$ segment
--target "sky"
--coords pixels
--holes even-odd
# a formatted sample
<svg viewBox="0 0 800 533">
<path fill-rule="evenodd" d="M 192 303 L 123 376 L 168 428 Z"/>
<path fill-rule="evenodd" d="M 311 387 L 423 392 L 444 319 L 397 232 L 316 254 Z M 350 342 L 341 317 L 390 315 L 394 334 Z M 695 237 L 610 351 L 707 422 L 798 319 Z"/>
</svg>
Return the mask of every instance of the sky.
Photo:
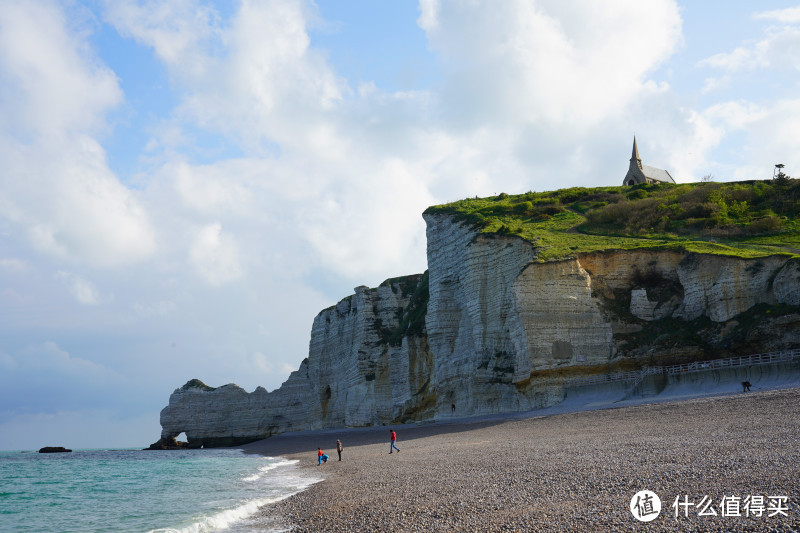
<svg viewBox="0 0 800 533">
<path fill-rule="evenodd" d="M 622 184 L 635 134 L 644 164 L 668 169 L 679 183 L 711 176 L 716 181 L 771 178 L 776 162 L 790 175 L 800 174 L 800 5 L 796 2 L 587 0 L 421 1 L 319 0 L 204 1 L 200 0 L 0 0 L 0 449 L 35 449 L 48 445 L 85 448 L 146 446 L 160 437 L 159 414 L 173 390 L 195 377 L 215 387 L 233 382 L 248 390 L 277 388 L 307 355 L 311 323 L 318 312 L 353 293 L 353 287 L 426 270 L 424 208 L 472 196 Z"/>
</svg>

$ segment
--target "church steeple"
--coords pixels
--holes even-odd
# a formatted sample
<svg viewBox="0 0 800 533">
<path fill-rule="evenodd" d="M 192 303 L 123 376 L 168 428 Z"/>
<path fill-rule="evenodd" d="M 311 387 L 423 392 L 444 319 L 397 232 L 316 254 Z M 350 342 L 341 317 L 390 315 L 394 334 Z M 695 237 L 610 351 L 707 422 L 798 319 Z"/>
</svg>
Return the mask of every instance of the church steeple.
<svg viewBox="0 0 800 533">
<path fill-rule="evenodd" d="M 623 181 L 623 185 L 628 186 L 645 183 L 676 183 L 668 171 L 656 168 L 642 164 L 635 136 L 634 136 L 631 159 L 628 171 Z"/>
<path fill-rule="evenodd" d="M 640 169 L 642 169 L 642 163 L 641 159 L 639 155 L 637 144 L 635 136 L 634 136 L 632 152 L 632 156 L 630 160 L 632 167 L 634 163 Z"/>
</svg>

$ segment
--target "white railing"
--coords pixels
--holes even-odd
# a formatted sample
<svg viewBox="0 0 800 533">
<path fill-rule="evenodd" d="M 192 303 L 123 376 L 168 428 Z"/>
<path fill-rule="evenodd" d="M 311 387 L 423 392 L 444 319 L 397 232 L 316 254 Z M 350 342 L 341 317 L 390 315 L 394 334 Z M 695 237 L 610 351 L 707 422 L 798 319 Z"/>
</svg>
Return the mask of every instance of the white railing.
<svg viewBox="0 0 800 533">
<path fill-rule="evenodd" d="M 647 367 L 639 371 L 629 371 L 574 378 L 565 383 L 570 386 L 579 386 L 614 382 L 625 381 L 633 381 L 632 388 L 639 384 L 647 375 L 662 374 L 677 374 L 689 372 L 697 372 L 725 368 L 733 368 L 790 361 L 800 358 L 800 350 L 785 350 L 787 351 L 772 352 L 745 356 L 688 363 L 676 365 Z"/>
</svg>

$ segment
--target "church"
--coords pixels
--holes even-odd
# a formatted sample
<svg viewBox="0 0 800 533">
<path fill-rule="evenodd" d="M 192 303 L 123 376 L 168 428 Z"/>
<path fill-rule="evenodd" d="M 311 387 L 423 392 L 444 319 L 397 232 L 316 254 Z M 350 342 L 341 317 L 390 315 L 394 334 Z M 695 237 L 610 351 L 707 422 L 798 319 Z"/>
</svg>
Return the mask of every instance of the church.
<svg viewBox="0 0 800 533">
<path fill-rule="evenodd" d="M 639 155 L 635 136 L 634 135 L 632 154 L 628 171 L 624 179 L 623 184 L 628 186 L 643 183 L 676 183 L 668 171 L 644 165 Z"/>
</svg>

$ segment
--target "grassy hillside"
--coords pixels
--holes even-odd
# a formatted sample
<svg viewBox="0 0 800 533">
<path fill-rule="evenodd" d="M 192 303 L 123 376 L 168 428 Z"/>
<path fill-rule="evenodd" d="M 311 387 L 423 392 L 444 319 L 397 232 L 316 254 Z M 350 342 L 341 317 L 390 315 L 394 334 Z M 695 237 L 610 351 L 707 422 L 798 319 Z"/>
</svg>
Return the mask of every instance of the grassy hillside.
<svg viewBox="0 0 800 533">
<path fill-rule="evenodd" d="M 425 213 L 448 213 L 487 233 L 514 234 L 531 241 L 541 248 L 540 259 L 544 261 L 565 258 L 579 253 L 605 249 L 674 248 L 697 252 L 752 257 L 780 254 L 800 255 L 800 180 L 779 180 L 713 183 L 668 184 L 589 188 L 573 188 L 541 193 L 531 192 L 519 195 L 501 194 L 495 197 L 470 199 L 428 208 Z"/>
</svg>

